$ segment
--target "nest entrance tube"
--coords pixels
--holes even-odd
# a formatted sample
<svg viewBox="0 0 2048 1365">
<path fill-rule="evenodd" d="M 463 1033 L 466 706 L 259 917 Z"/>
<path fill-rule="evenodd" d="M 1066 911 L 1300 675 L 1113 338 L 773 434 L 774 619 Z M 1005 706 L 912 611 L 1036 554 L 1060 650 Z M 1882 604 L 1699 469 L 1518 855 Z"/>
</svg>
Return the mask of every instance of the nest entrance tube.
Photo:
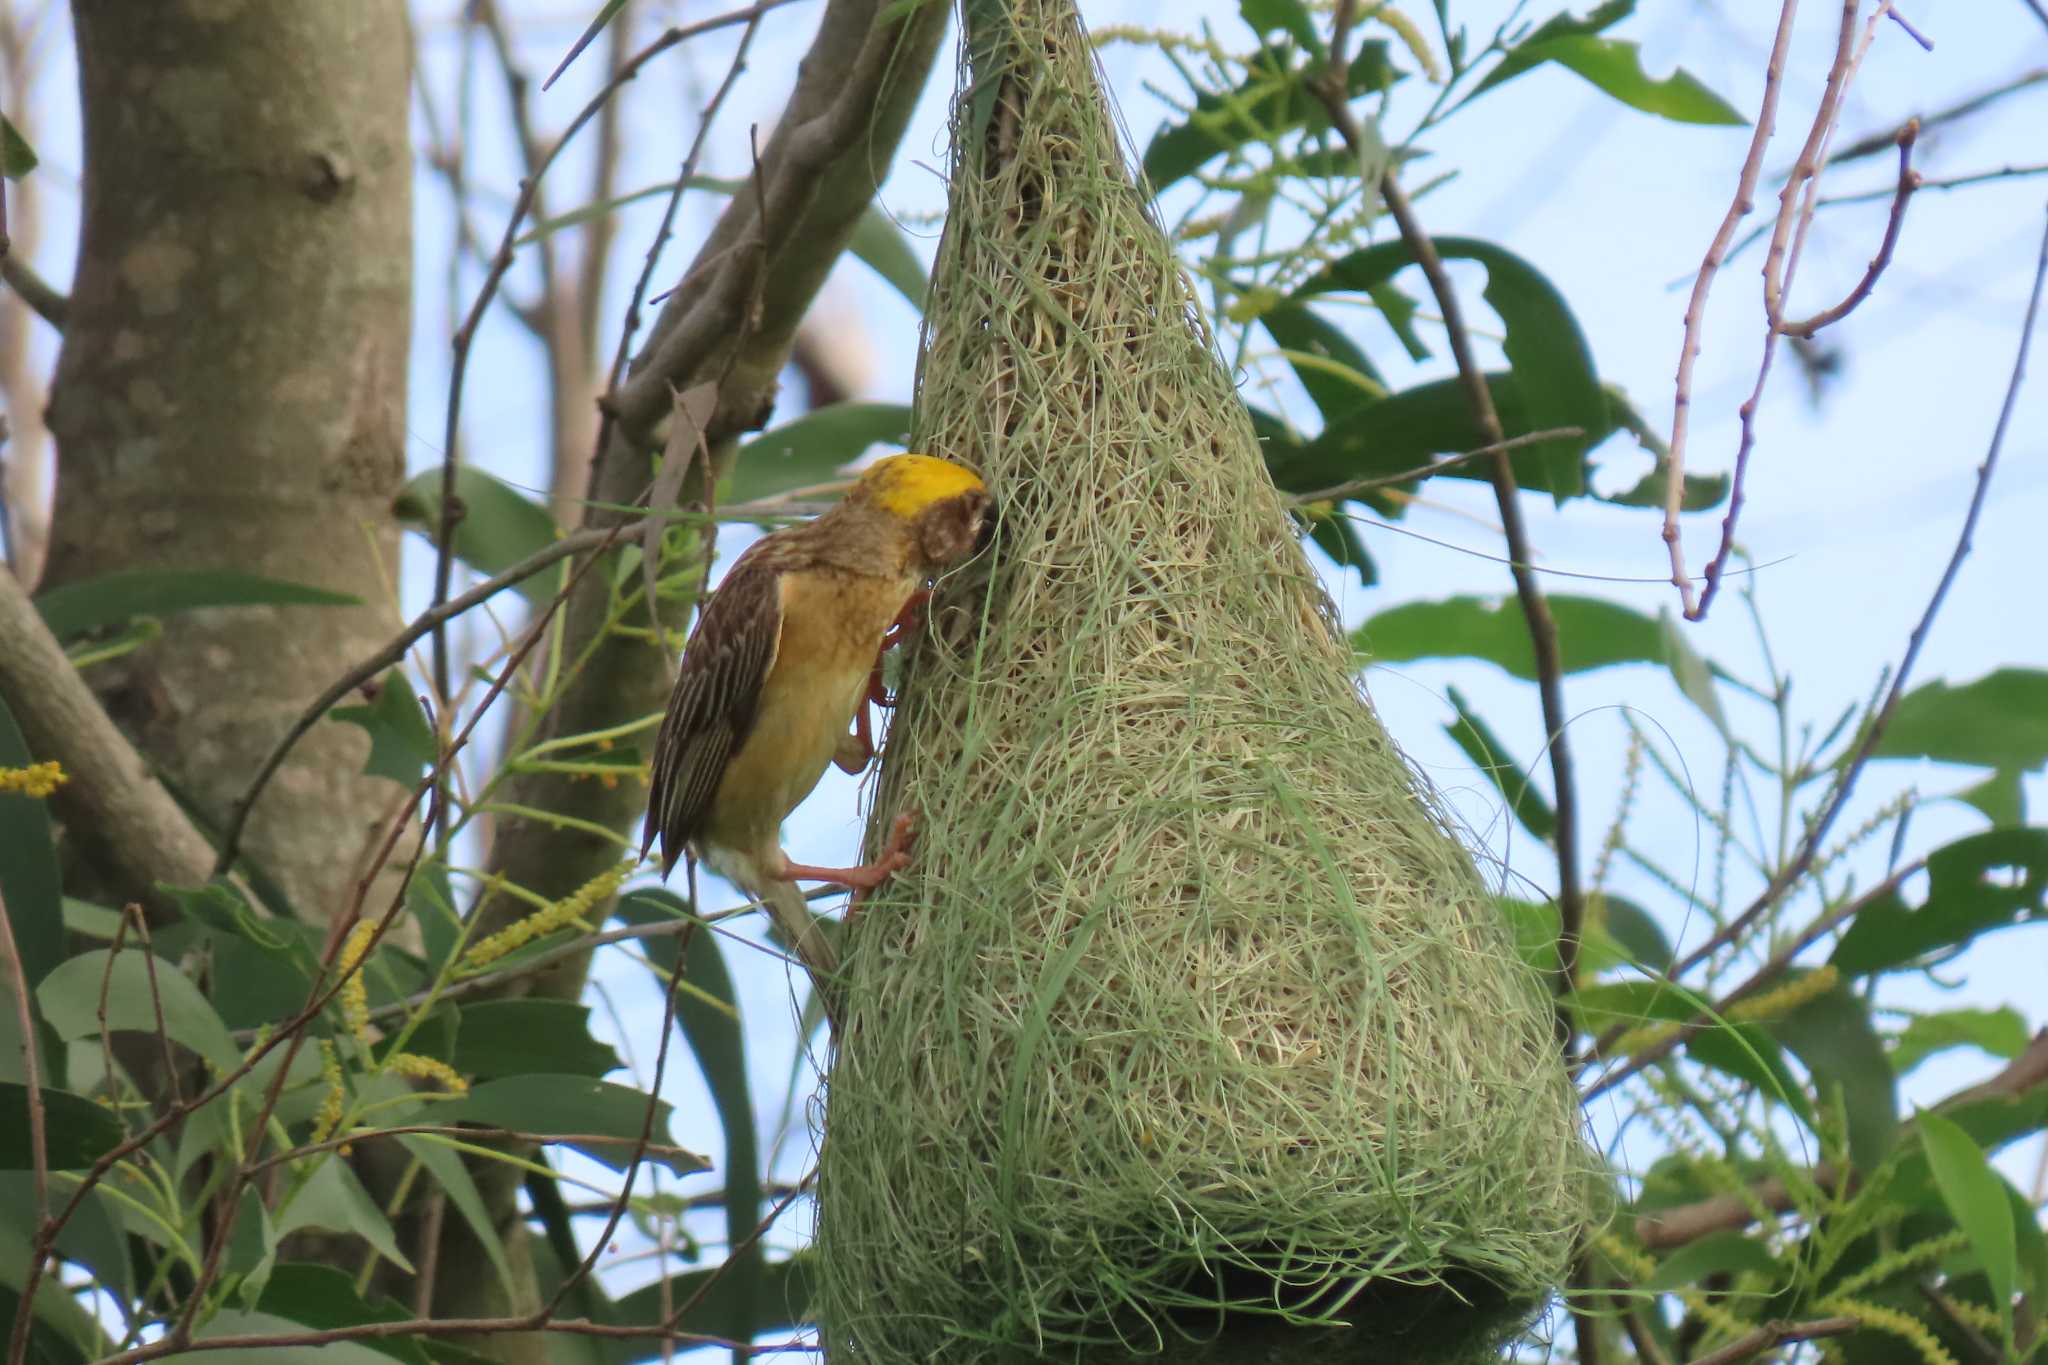
<svg viewBox="0 0 2048 1365">
<path fill-rule="evenodd" d="M 1251 1361 L 1458 1360 L 1493 1351 L 1554 1291 L 1594 1204 L 1595 1173 L 1541 983 L 1519 959 L 1472 863 L 1358 691 L 1354 661 L 1263 465 L 1247 414 L 1214 351 L 1192 289 L 1134 185 L 1072 0 L 969 0 L 949 214 L 928 307 L 914 447 L 974 465 L 997 494 L 1003 528 L 992 552 L 939 587 L 885 756 L 874 824 L 914 807 L 922 820 L 915 864 L 871 897 L 849 935 L 843 1033 L 827 1092 L 816 1269 L 824 1345 L 834 1361 L 979 1363 L 1026 1358 Z"/>
</svg>

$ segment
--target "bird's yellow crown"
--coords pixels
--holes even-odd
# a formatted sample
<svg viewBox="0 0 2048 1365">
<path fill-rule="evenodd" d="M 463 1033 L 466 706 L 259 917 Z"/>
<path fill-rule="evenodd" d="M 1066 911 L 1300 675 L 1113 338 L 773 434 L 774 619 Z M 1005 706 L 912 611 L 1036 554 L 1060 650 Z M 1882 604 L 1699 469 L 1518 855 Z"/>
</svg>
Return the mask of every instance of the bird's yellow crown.
<svg viewBox="0 0 2048 1365">
<path fill-rule="evenodd" d="M 886 456 L 863 470 L 857 487 L 887 513 L 902 518 L 912 518 L 931 505 L 966 492 L 986 488 L 982 479 L 967 467 L 945 459 L 914 453 Z"/>
</svg>

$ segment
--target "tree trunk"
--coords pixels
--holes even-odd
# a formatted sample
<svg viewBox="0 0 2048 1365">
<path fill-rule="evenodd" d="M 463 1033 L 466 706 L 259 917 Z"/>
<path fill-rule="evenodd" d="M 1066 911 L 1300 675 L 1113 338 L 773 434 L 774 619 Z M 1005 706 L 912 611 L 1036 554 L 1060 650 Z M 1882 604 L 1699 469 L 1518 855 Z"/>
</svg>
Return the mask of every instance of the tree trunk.
<svg viewBox="0 0 2048 1365">
<path fill-rule="evenodd" d="M 132 0 L 74 0 L 84 137 L 83 236 L 49 422 L 62 454 L 46 586 L 127 570 L 235 570 L 345 591 L 363 599 L 361 607 L 249 607 L 182 614 L 155 643 L 92 671 L 97 691 L 139 748 L 213 823 L 222 819 L 261 758 L 309 698 L 395 631 L 396 529 L 389 507 L 403 472 L 411 269 L 408 45 L 403 0 L 291 3 L 262 0 L 151 0 L 144 20 Z M 257 808 L 243 847 L 282 885 L 301 917 L 322 920 L 346 908 L 376 826 L 393 814 L 401 793 L 387 781 L 359 776 L 367 742 L 352 728 L 323 723 L 301 744 Z"/>
</svg>

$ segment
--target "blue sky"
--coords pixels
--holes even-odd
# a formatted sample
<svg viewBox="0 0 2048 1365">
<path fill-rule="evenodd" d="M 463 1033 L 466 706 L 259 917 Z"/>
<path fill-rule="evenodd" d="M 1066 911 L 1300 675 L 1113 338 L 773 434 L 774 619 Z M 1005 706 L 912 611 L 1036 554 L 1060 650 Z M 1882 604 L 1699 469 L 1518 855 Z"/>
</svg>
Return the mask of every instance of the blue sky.
<svg viewBox="0 0 2048 1365">
<path fill-rule="evenodd" d="M 1823 338 L 1841 350 L 1841 372 L 1816 402 L 1783 355 L 1762 409 L 1742 539 L 1755 561 L 1759 617 L 1804 717 L 1822 722 L 1864 696 L 1901 650 L 1949 553 L 2006 384 L 2048 193 L 2047 176 L 1915 197 L 1896 258 L 1869 303 Z M 1560 69 L 1542 69 L 1507 85 L 1429 136 L 1425 163 L 1461 172 L 1418 205 L 1431 230 L 1500 240 L 1549 274 L 1577 311 L 1603 378 L 1624 388 L 1655 425 L 1668 427 L 1685 289 L 1734 186 L 1748 130 L 1675 126 L 1626 109 Z M 2042 524 L 2048 523 L 2048 377 L 2023 395 L 1975 544 L 1915 676 L 1965 681 L 1999 666 L 2048 667 Z M 1936 43 L 1928 53 L 1885 24 L 1845 108 L 1844 143 L 2048 66 L 2048 30 L 2020 0 L 1917 0 L 1906 12 Z M 1442 733 L 1451 682 L 1509 736 L 1538 732 L 1535 691 L 1485 666 L 1421 663 L 1369 670 L 1367 686 L 1391 729 L 1492 856 L 1545 886 L 1554 872 L 1526 835 L 1509 834 L 1492 790 Z M 1333 573 L 1331 588 L 1353 624 L 1403 600 L 1510 592 L 1489 497 L 1478 485 L 1438 481 L 1397 531 L 1364 527 L 1384 586 Z M 1675 765 L 1719 780 L 1722 740 L 1659 670 L 1630 666 L 1572 678 L 1566 690 L 1591 847 L 1613 814 L 1629 713 L 1662 739 Z M 1530 531 L 1555 591 L 1588 592 L 1652 612 L 1674 603 L 1655 517 L 1639 511 L 1528 500 Z M 1774 6 L 1652 0 L 1616 33 L 1641 42 L 1652 73 L 1679 63 L 1743 111 L 1756 108 Z M 469 456 L 520 485 L 539 486 L 547 455 L 538 362 L 503 315 L 482 334 L 465 409 Z M 1753 380 L 1762 331 L 1755 249 L 1724 270 L 1709 311 L 1695 399 L 1692 469 L 1725 469 L 1736 446 L 1735 409 Z M 633 87 L 625 123 L 628 188 L 672 178 L 702 103 L 725 71 L 735 36 L 719 33 L 666 57 Z M 418 300 L 408 461 L 417 470 L 438 464 L 450 320 L 445 261 L 451 226 L 445 193 L 424 173 L 418 190 Z M 868 398 L 907 399 L 917 344 L 913 309 L 863 266 L 848 261 L 835 275 L 820 310 L 869 352 Z M 771 15 L 711 144 L 709 174 L 743 174 L 748 124 L 772 125 L 820 7 L 807 1 Z M 1918 161 L 1933 176 L 2048 162 L 2048 81 L 1983 116 L 1924 136 Z M 928 258 L 943 202 L 948 84 L 942 73 L 925 97 L 881 198 Z M 1995 938 L 1944 971 L 1959 989 L 1902 992 L 1920 1002 L 2015 1003 L 2041 1026 L 2039 931 Z M 50 278 L 66 280 L 75 203 L 64 180 L 77 155 L 65 54 L 56 49 L 38 79 L 50 227 L 36 258 Z M 1883 229 L 1883 204 L 1822 212 L 1791 312 L 1831 303 L 1860 275 Z M 791 1073 L 790 986 L 772 961 L 744 958 L 758 1107 L 771 1119 Z M 1793 53 L 1771 171 L 1788 164 L 1817 97 L 1838 6 L 1807 4 Z M 788 826 L 785 841 L 804 862 L 851 858 L 861 825 L 855 785 L 834 773 Z M 1252 45 L 1233 5 L 1212 0 L 1097 0 L 1082 7 L 1091 23 L 1186 29 L 1208 22 L 1227 46 Z M 1127 125 L 1141 145 L 1168 111 L 1153 91 L 1184 88 L 1154 51 L 1116 46 L 1103 59 Z M 582 0 L 507 0 L 529 68 L 550 69 L 595 8 Z M 480 207 L 483 232 L 494 237 L 518 176 L 493 85 L 480 83 L 475 151 L 484 179 L 502 193 Z M 1678 868 L 1704 857 L 1706 835 L 1676 799 L 1645 798 L 1634 834 Z M 1699 651 L 1752 678 L 1760 674 L 1754 630 L 1732 594 L 1690 636 Z M 1930 796 L 1970 785 L 1969 772 L 1878 766 L 1840 826 L 1845 831 L 1909 782 Z M 647 1057 L 655 1007 L 637 969 L 613 960 L 597 974 Z M 417 4 L 425 79 L 445 92 L 453 75 L 451 0 Z M 607 316 L 617 318 L 660 205 L 626 209 Z M 1992 1069 L 1981 1055 L 1955 1054 L 1914 1073 L 1907 1092 L 1928 1101 Z M 588 97 L 599 67 L 589 56 L 536 105 L 542 127 L 560 127 Z M 1924 850 L 1982 825 L 1969 809 L 1936 801 L 1916 816 L 1910 844 Z M 718 1149 L 699 1081 L 673 1077 L 680 1141 Z M 674 280 L 721 200 L 692 194 L 656 287 Z M 1830 173 L 1828 194 L 1889 186 L 1895 167 L 1889 153 Z M 407 605 L 424 604 L 427 560 L 415 541 L 408 549 Z M 1690 564 L 1705 563 L 1717 526 L 1701 519 L 1685 533 Z M 1502 4 L 1455 5 L 1476 37 L 1491 32 Z M 1761 733 L 1769 715 L 1729 701 L 1738 728 Z M 798 1173 L 811 1138 L 799 1131 L 778 1171 Z M 654 5 L 654 14 L 701 19 L 710 6 Z M 2010 1153 L 2007 1170 L 2029 1182 L 2035 1154 Z M 2048 783 L 2028 783 L 2036 819 L 2048 808 Z M 1881 846 L 1859 863 L 1866 885 L 1883 861 Z M 1702 926 L 1673 921 L 1673 937 L 1697 943 Z M 1622 875 L 1614 889 L 1654 897 Z M 1439 361 L 1394 380 L 1443 373 Z M 1480 275 L 1459 276 L 1475 299 Z"/>
</svg>

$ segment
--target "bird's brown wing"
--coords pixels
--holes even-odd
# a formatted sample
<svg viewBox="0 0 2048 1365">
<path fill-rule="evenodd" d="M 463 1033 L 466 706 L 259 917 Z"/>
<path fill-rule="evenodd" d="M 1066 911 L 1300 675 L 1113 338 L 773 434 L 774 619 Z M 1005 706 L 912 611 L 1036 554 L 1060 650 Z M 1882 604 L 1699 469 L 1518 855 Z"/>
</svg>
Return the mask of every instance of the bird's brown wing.
<svg viewBox="0 0 2048 1365">
<path fill-rule="evenodd" d="M 648 819 L 641 855 L 659 836 L 663 876 L 667 876 L 689 841 L 700 832 L 726 767 L 751 732 L 761 691 L 778 654 L 782 622 L 780 567 L 776 555 L 753 553 L 767 546 L 764 540 L 739 559 L 710 600 L 685 650 L 654 751 Z"/>
</svg>

